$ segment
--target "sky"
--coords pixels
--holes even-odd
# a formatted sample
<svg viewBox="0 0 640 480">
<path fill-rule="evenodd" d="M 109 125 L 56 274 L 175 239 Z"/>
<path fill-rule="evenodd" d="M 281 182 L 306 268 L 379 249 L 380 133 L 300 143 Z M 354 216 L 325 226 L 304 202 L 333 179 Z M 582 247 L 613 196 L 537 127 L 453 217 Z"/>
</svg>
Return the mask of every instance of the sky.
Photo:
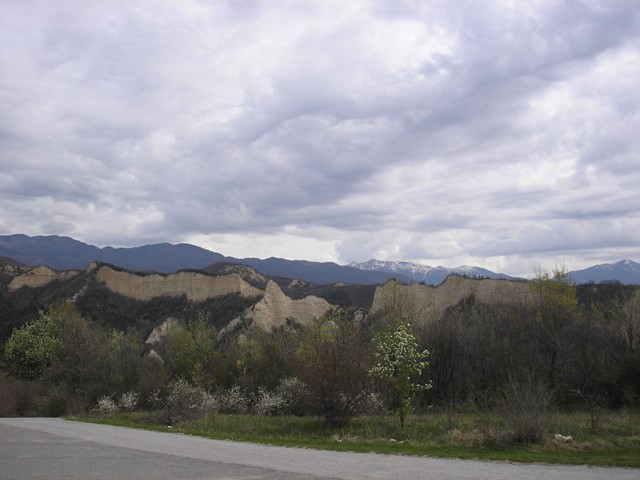
<svg viewBox="0 0 640 480">
<path fill-rule="evenodd" d="M 434 266 L 475 265 L 522 277 L 560 265 L 572 270 L 627 258 L 640 262 L 640 0 L 567 1 L 255 0 L 154 0 L 72 1 L 0 0 L 0 234 L 64 235 L 98 246 L 136 246 L 153 243 L 191 243 L 229 256 L 330 261 L 344 264 L 375 259 L 413 261 Z"/>
</svg>

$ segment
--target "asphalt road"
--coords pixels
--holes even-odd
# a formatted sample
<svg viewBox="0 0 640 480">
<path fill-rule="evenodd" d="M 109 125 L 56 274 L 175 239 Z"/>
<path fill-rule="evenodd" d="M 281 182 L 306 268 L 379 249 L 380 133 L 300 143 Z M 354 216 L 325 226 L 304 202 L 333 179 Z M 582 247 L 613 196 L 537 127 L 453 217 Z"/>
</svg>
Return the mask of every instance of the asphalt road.
<svg viewBox="0 0 640 480">
<path fill-rule="evenodd" d="M 420 479 L 456 480 L 460 479 L 523 480 L 538 479 L 551 480 L 640 479 L 640 470 L 635 469 L 523 464 L 367 454 L 345 453 L 276 447 L 253 444 L 212 440 L 166 432 L 152 432 L 101 425 L 87 424 L 47 418 L 13 418 L 0 420 L 0 480 L 58 479 L 73 480 L 150 478 L 154 480 L 185 479 L 397 479 L 407 480 Z"/>
</svg>

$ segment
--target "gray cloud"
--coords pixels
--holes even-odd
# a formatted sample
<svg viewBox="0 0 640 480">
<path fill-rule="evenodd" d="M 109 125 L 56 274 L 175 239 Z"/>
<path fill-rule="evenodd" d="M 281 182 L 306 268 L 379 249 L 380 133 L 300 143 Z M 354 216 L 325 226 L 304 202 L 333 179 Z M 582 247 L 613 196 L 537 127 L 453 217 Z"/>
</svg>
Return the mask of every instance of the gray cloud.
<svg viewBox="0 0 640 480">
<path fill-rule="evenodd" d="M 640 101 L 636 83 L 640 73 L 640 12 L 637 1 L 443 2 L 330 2 L 269 5 L 258 2 L 190 2 L 3 2 L 0 12 L 0 233 L 63 234 L 101 245 L 131 245 L 159 241 L 192 241 L 230 255 L 273 255 L 348 262 L 377 256 L 449 265 L 473 263 L 521 275 L 547 262 L 566 261 L 576 267 L 640 255 L 638 141 Z"/>
</svg>

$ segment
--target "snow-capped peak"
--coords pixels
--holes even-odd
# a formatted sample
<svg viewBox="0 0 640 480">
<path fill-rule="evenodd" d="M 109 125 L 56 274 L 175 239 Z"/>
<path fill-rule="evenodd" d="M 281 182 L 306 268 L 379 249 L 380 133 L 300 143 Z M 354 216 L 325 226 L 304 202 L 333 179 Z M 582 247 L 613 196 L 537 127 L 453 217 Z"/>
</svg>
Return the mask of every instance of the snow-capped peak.
<svg viewBox="0 0 640 480">
<path fill-rule="evenodd" d="M 482 268 L 467 265 L 455 268 L 451 268 L 440 266 L 433 267 L 412 262 L 402 261 L 385 261 L 372 259 L 362 263 L 352 263 L 348 266 L 368 271 L 375 270 L 400 274 L 410 278 L 415 281 L 427 283 L 433 285 L 441 283 L 451 274 L 455 274 L 473 276 L 488 278 L 513 278 L 503 274 L 498 274 Z"/>
</svg>

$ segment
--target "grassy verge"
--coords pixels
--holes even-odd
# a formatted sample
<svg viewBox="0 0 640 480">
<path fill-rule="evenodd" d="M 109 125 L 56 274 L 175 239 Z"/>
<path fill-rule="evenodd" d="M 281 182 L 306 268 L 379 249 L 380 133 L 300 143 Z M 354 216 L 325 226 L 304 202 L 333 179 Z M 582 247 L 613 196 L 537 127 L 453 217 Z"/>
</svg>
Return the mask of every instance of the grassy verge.
<svg viewBox="0 0 640 480">
<path fill-rule="evenodd" d="M 325 429 L 316 418 L 278 417 L 243 415 L 217 415 L 189 420 L 173 426 L 172 431 L 218 439 L 261 443 L 274 445 L 346 451 L 494 460 L 633 467 L 640 468 L 640 413 L 623 411 L 607 413 L 600 418 L 596 429 L 592 424 L 590 415 L 583 413 L 565 413 L 553 415 L 543 440 L 539 444 L 521 445 L 510 442 L 498 417 L 486 414 L 466 413 L 451 415 L 440 413 L 411 417 L 404 429 L 400 429 L 396 418 L 383 416 L 355 418 L 344 428 Z M 76 420 L 161 431 L 167 431 L 168 427 L 158 424 L 158 415 L 147 413 L 119 413 L 107 415 L 72 418 Z M 554 432 L 573 436 L 574 443 L 557 443 L 553 437 Z"/>
</svg>

